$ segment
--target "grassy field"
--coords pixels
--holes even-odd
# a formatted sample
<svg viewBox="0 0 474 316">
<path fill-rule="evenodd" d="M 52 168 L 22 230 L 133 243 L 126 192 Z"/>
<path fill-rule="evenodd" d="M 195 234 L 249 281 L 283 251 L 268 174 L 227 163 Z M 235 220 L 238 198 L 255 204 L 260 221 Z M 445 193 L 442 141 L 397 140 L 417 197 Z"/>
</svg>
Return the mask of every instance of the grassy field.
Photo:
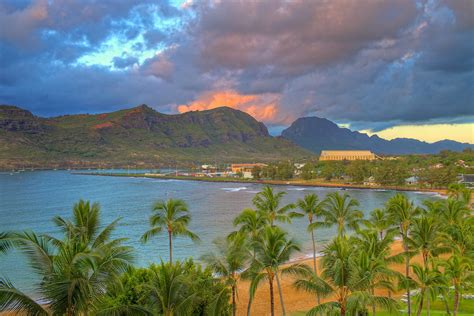
<svg viewBox="0 0 474 316">
<path fill-rule="evenodd" d="M 460 304 L 457 316 L 474 316 L 474 300 L 462 300 Z M 443 303 L 439 301 L 432 302 L 430 315 L 435 316 L 447 315 L 444 308 Z M 392 313 L 385 311 L 378 311 L 376 315 L 382 316 L 386 316 L 397 315 L 396 313 Z M 301 316 L 306 315 L 306 312 L 302 311 L 300 312 L 296 312 L 291 314 L 291 316 Z M 416 307 L 413 307 L 412 314 L 415 315 L 416 313 Z M 425 316 L 427 313 L 425 308 L 421 315 Z M 402 315 L 406 315 L 406 312 L 400 312 L 398 315 Z M 452 309 L 452 302 L 450 302 L 450 306 Z"/>
</svg>

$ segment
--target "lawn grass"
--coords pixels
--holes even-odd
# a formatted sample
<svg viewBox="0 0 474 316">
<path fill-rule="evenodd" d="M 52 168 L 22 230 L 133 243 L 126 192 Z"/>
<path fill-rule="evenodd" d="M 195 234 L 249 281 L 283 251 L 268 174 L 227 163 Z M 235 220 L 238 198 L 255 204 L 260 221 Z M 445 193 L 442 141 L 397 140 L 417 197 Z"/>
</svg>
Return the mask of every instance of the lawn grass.
<svg viewBox="0 0 474 316">
<path fill-rule="evenodd" d="M 474 300 L 461 300 L 457 316 L 474 316 Z M 446 315 L 443 303 L 439 301 L 434 301 L 436 302 L 432 302 L 431 309 L 431 316 L 437 316 Z M 398 314 L 383 311 L 378 311 L 376 316 L 393 316 Z M 292 316 L 302 316 L 306 315 L 306 311 L 299 311 L 289 314 Z M 416 307 L 413 307 L 412 314 L 415 315 L 416 313 Z M 427 315 L 425 309 L 421 314 L 423 316 Z M 397 315 L 405 315 L 407 314 L 402 312 Z M 450 302 L 450 306 L 452 309 L 452 302 Z"/>
</svg>

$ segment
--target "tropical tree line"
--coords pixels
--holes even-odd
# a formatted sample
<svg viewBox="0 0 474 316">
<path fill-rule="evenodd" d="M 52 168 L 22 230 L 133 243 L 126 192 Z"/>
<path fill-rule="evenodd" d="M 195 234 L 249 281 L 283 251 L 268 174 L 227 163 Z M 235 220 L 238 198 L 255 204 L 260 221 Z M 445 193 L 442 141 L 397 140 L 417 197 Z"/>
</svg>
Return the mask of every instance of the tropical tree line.
<svg viewBox="0 0 474 316">
<path fill-rule="evenodd" d="M 200 257 L 205 267 L 191 260 L 173 261 L 173 241 L 176 236 L 185 236 L 196 242 L 200 238 L 188 228 L 192 217 L 185 202 L 178 199 L 155 202 L 149 221 L 150 227 L 141 238 L 141 242 L 149 242 L 158 234 L 167 234 L 169 251 L 168 262 L 161 261 L 146 268 L 133 267 L 133 250 L 123 238 L 112 238 L 119 219 L 105 226 L 100 223 L 100 208 L 97 204 L 81 201 L 74 205 L 72 219 L 56 217 L 52 220 L 61 232 L 61 237 L 31 232 L 5 232 L 0 234 L 0 253 L 4 254 L 15 248 L 23 253 L 40 280 L 35 286 L 36 300 L 17 289 L 6 277 L 0 278 L 0 311 L 10 310 L 35 315 L 221 315 L 252 314 L 252 306 L 259 288 L 268 293 L 269 313 L 275 315 L 276 303 L 284 316 L 286 310 L 282 279 L 291 277 L 294 289 L 313 294 L 314 304 L 307 315 L 376 315 L 381 309 L 395 314 L 404 309 L 408 315 L 419 315 L 425 310 L 429 315 L 433 302 L 443 302 L 446 315 L 457 315 L 464 294 L 473 290 L 474 272 L 474 219 L 470 204 L 471 191 L 460 185 L 452 185 L 447 199 L 426 202 L 418 207 L 403 194 L 397 194 L 390 198 L 382 208 L 373 210 L 365 219 L 357 201 L 345 193 L 333 192 L 321 198 L 314 194 L 308 194 L 293 203 L 284 203 L 285 192 L 276 192 L 268 185 L 253 197 L 253 207 L 243 210 L 234 220 L 235 230 L 226 237 L 215 241 L 215 250 Z M 289 224 L 296 218 L 305 218 L 307 231 L 311 240 L 312 256 L 310 266 L 303 262 L 291 263 L 290 259 L 301 250 L 300 244 L 285 231 L 282 224 Z M 241 280 L 248 280 L 248 300 L 244 311 L 237 310 Z M 317 243 L 321 228 L 335 227 L 335 237 L 325 245 Z M 401 244 L 401 251 L 392 251 L 396 242 Z M 394 269 L 394 265 L 403 265 L 403 271 Z M 397 296 L 402 290 L 404 294 L 400 301 Z M 317 258 L 318 248 L 323 256 Z"/>
</svg>

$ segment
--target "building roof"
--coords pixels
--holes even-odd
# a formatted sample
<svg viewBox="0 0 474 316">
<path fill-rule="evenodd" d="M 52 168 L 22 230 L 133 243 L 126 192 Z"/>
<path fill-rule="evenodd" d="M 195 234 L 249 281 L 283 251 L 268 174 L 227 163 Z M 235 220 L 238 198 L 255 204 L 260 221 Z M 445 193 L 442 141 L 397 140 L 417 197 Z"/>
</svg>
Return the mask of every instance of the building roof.
<svg viewBox="0 0 474 316">
<path fill-rule="evenodd" d="M 234 168 L 251 167 L 259 166 L 264 167 L 262 166 L 267 166 L 266 164 L 262 163 L 241 163 L 239 164 L 231 164 L 231 167 Z"/>
<path fill-rule="evenodd" d="M 324 150 L 321 152 L 321 156 L 361 156 L 374 155 L 371 151 L 367 150 Z"/>
<path fill-rule="evenodd" d="M 463 174 L 462 177 L 462 181 L 468 183 L 474 183 L 474 174 Z"/>
</svg>

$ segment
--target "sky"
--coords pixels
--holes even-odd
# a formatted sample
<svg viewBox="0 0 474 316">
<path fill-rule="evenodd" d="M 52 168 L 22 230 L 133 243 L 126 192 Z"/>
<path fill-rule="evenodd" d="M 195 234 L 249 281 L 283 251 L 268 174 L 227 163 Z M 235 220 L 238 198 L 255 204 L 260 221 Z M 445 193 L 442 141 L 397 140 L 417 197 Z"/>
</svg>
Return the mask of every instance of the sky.
<svg viewBox="0 0 474 316">
<path fill-rule="evenodd" d="M 270 1 L 118 0 L 1 0 L 0 5 L 0 104 L 11 104 L 25 108 L 40 116 L 51 116 L 80 113 L 100 113 L 146 104 L 163 113 L 180 113 L 192 110 L 204 110 L 226 105 L 247 112 L 266 124 L 273 134 L 277 134 L 299 117 L 308 116 L 324 117 L 349 128 L 388 138 L 409 137 L 432 142 L 445 139 L 474 143 L 474 0 L 274 0 Z"/>
</svg>

